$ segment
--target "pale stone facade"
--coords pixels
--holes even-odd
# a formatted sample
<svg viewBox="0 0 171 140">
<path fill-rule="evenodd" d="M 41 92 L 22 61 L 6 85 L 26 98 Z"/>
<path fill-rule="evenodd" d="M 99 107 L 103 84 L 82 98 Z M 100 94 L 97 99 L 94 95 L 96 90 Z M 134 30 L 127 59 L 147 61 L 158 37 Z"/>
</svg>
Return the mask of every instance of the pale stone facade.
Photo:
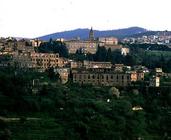
<svg viewBox="0 0 171 140">
<path fill-rule="evenodd" d="M 154 76 L 150 79 L 150 83 L 149 86 L 154 87 L 159 87 L 160 85 L 160 77 Z"/>
<path fill-rule="evenodd" d="M 70 64 L 70 68 L 73 69 L 82 68 L 83 66 L 83 62 L 79 61 L 71 61 Z"/>
<path fill-rule="evenodd" d="M 115 72 L 123 72 L 124 64 L 114 64 Z"/>
<path fill-rule="evenodd" d="M 70 70 L 69 68 L 57 68 L 56 67 L 55 72 L 59 74 L 59 78 L 60 78 L 62 84 L 66 84 L 68 82 Z"/>
<path fill-rule="evenodd" d="M 31 53 L 31 60 L 34 68 L 38 68 L 44 70 L 50 67 L 55 67 L 53 68 L 59 67 L 63 67 L 65 65 L 64 60 L 65 59 L 59 58 L 59 54 L 57 53 L 58 54 L 46 53 Z"/>
<path fill-rule="evenodd" d="M 131 76 L 131 81 L 135 82 L 138 81 L 143 81 L 144 79 L 144 73 L 140 71 L 132 71 L 130 72 Z"/>
<path fill-rule="evenodd" d="M 77 70 L 76 72 L 76 70 L 72 72 L 73 76 L 73 81 L 74 83 L 85 84 L 89 84 L 103 86 L 127 86 L 131 84 L 131 79 L 130 74 L 121 73 L 117 73 L 111 72 L 114 70 L 110 69 L 98 69 L 96 70 L 91 70 L 93 71 L 89 70 L 90 71 L 86 70 L 79 70 L 81 71 Z"/>
<path fill-rule="evenodd" d="M 30 40 L 30 41 L 33 47 L 39 47 L 40 45 L 43 41 L 42 41 L 38 39 L 34 39 Z"/>
<path fill-rule="evenodd" d="M 121 48 L 121 54 L 125 56 L 128 54 L 129 54 L 129 48 Z"/>
<path fill-rule="evenodd" d="M 118 45 L 118 39 L 114 37 L 101 37 L 97 40 L 100 42 L 104 43 L 104 45 Z"/>
<path fill-rule="evenodd" d="M 98 44 L 97 43 L 93 41 L 94 42 L 90 41 L 86 41 L 76 40 L 72 40 L 70 41 L 65 41 L 66 45 L 67 48 L 69 53 L 72 54 L 76 53 L 78 49 L 79 50 L 80 50 L 84 53 L 89 53 L 94 54 L 96 53 Z"/>
<path fill-rule="evenodd" d="M 83 64 L 86 69 L 93 68 L 112 68 L 112 63 L 110 62 L 102 62 L 88 61 L 84 61 Z"/>
<path fill-rule="evenodd" d="M 13 55 L 13 64 L 15 67 L 24 68 L 33 68 L 33 65 L 31 60 L 30 53 L 28 52 L 21 53 L 15 52 Z"/>
<path fill-rule="evenodd" d="M 124 47 L 123 46 L 118 44 L 118 39 L 114 37 L 101 37 L 96 40 L 95 41 L 94 34 L 92 27 L 89 33 L 89 39 L 87 40 L 73 40 L 65 41 L 67 48 L 69 52 L 69 53 L 73 54 L 77 52 L 77 50 L 81 51 L 81 52 L 86 54 L 87 53 L 95 54 L 98 48 L 98 46 L 101 47 L 105 47 L 108 51 L 109 47 L 112 51 L 118 50 L 122 51 L 120 50 Z M 125 49 L 123 52 L 124 54 L 128 53 L 128 50 Z"/>
</svg>

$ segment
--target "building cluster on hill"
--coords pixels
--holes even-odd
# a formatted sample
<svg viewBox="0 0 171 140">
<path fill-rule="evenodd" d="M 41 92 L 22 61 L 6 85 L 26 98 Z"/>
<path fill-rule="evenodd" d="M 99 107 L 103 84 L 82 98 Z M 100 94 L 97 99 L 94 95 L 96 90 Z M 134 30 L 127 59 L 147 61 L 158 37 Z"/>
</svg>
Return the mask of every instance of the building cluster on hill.
<svg viewBox="0 0 171 140">
<path fill-rule="evenodd" d="M 132 67 L 128 66 L 124 66 L 123 64 L 114 64 L 114 65 L 110 62 L 81 61 L 76 61 L 68 59 L 69 58 L 60 57 L 59 53 L 41 53 L 36 51 L 39 47 L 43 41 L 36 39 L 30 39 L 32 40 L 24 39 L 18 40 L 14 38 L 0 38 L 0 67 L 4 67 L 13 66 L 17 68 L 26 69 L 31 69 L 36 70 L 40 72 L 44 72 L 49 68 L 53 67 L 54 71 L 60 75 L 61 81 L 63 84 L 67 82 L 69 78 L 69 76 L 72 77 L 72 81 L 75 83 L 84 84 L 90 84 L 100 86 L 128 86 L 138 81 L 142 82 L 144 79 L 144 74 L 149 72 L 148 68 L 141 66 L 136 66 Z M 69 40 L 59 39 L 65 43 L 69 53 L 73 54 L 77 52 L 78 50 L 85 54 L 88 53 L 95 54 L 98 48 L 104 46 L 107 49 L 111 49 L 112 51 L 116 50 L 120 50 L 122 55 L 127 55 L 130 49 L 118 44 L 118 39 L 114 37 L 102 37 L 95 40 L 94 35 L 92 28 L 89 34 L 89 40 Z M 157 75 L 150 80 L 150 86 L 159 86 L 159 75 Z"/>
<path fill-rule="evenodd" d="M 65 42 L 69 53 L 73 54 L 77 52 L 78 51 L 79 51 L 86 54 L 86 53 L 95 54 L 99 46 L 100 47 L 105 47 L 106 49 L 110 49 L 109 48 L 113 51 L 118 50 L 120 50 L 121 54 L 126 55 L 129 53 L 129 48 L 123 46 L 119 44 L 118 43 L 118 39 L 114 37 L 102 37 L 95 39 L 94 37 L 94 33 L 92 27 L 89 33 L 89 39 L 87 40 L 81 40 L 78 38 L 73 40 L 69 40 L 59 39 L 57 40 L 61 40 Z"/>
<path fill-rule="evenodd" d="M 123 43 L 138 44 L 153 44 L 166 45 L 171 46 L 171 36 L 169 32 L 165 31 L 164 32 L 160 32 L 156 34 L 152 35 L 144 35 L 137 37 L 128 37 L 123 39 L 122 41 Z"/>
<path fill-rule="evenodd" d="M 144 75 L 143 71 L 136 71 L 126 70 L 126 66 L 125 66 L 122 64 L 117 64 L 113 65 L 109 62 L 100 62 L 84 61 L 81 66 L 79 63 L 78 67 L 75 66 L 70 68 L 72 68 L 72 73 L 73 81 L 74 83 L 85 84 L 89 84 L 103 86 L 126 86 L 131 85 L 131 82 L 142 81 L 144 80 Z M 71 66 L 73 66 L 72 64 Z"/>
</svg>

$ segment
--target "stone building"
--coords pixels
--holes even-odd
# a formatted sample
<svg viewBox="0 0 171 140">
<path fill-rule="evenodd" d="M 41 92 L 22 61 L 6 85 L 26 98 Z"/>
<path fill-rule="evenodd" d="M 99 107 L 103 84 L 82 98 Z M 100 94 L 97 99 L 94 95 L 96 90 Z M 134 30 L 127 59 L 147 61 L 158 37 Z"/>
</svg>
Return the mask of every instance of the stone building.
<svg viewBox="0 0 171 140">
<path fill-rule="evenodd" d="M 135 71 L 131 71 L 133 72 L 130 72 L 131 77 L 131 81 L 136 82 L 137 80 L 137 72 Z"/>
<path fill-rule="evenodd" d="M 98 43 L 99 42 L 95 41 L 94 36 L 94 32 L 92 28 L 91 27 L 89 34 L 89 39 L 87 40 L 79 40 L 81 39 L 73 40 L 65 41 L 65 43 L 67 47 L 69 53 L 73 54 L 77 52 L 78 51 L 82 52 L 80 53 L 86 53 L 84 54 L 88 53 L 95 54 L 97 50 Z"/>
<path fill-rule="evenodd" d="M 94 54 L 96 53 L 98 44 L 94 41 L 89 41 L 75 40 L 71 40 L 69 41 L 65 41 L 65 43 L 69 53 L 72 54 L 76 53 L 78 50 L 82 52 L 83 53 L 89 53 Z"/>
<path fill-rule="evenodd" d="M 31 53 L 31 59 L 33 67 L 33 68 L 37 68 L 40 69 L 45 70 L 50 67 L 55 67 L 53 68 L 59 67 L 63 67 L 65 65 L 64 60 L 63 58 L 60 58 L 58 53 L 55 54 L 51 53 Z"/>
<path fill-rule="evenodd" d="M 17 49 L 21 49 L 27 47 L 25 46 L 30 46 L 31 48 L 32 45 L 30 41 L 31 40 L 22 39 L 18 41 L 17 42 Z"/>
<path fill-rule="evenodd" d="M 131 74 L 125 73 L 115 73 L 113 69 L 90 69 L 88 70 L 74 70 L 72 71 L 73 77 L 73 81 L 74 83 L 85 84 L 89 84 L 101 86 L 127 86 L 131 84 Z"/>
<path fill-rule="evenodd" d="M 144 81 L 144 72 L 142 71 L 137 71 L 137 81 Z"/>
<path fill-rule="evenodd" d="M 99 40 L 98 41 L 103 43 L 103 45 L 118 45 L 118 39 L 114 37 L 101 37 L 97 39 Z"/>
<path fill-rule="evenodd" d="M 95 40 L 94 36 L 94 32 L 92 26 L 89 33 L 89 41 L 94 41 Z"/>
<path fill-rule="evenodd" d="M 112 68 L 112 63 L 110 62 L 102 62 L 90 61 L 86 61 L 86 59 L 83 63 L 83 67 L 87 69 L 94 68 Z"/>
<path fill-rule="evenodd" d="M 114 37 L 101 37 L 97 39 L 95 39 L 94 34 L 94 32 L 92 28 L 91 27 L 89 34 L 89 39 L 87 40 L 79 40 L 81 39 L 73 40 L 65 41 L 65 43 L 69 52 L 69 53 L 73 54 L 77 52 L 79 50 L 81 52 L 86 54 L 87 53 L 95 54 L 98 48 L 98 46 L 101 47 L 106 47 L 104 48 L 109 49 L 109 48 L 113 51 L 118 50 L 122 51 L 121 50 L 123 47 L 123 46 L 118 44 L 118 39 Z M 125 49 L 121 52 L 123 52 L 124 55 L 128 53 L 129 52 Z"/>
<path fill-rule="evenodd" d="M 143 81 L 144 79 L 144 72 L 140 71 L 131 71 L 129 72 L 131 76 L 131 81 L 134 82 L 139 81 Z"/>
<path fill-rule="evenodd" d="M 114 64 L 115 73 L 116 72 L 123 72 L 124 66 L 124 64 Z"/>
<path fill-rule="evenodd" d="M 118 44 L 118 39 L 114 37 L 102 37 L 98 38 L 98 45 L 101 47 L 105 47 L 108 51 L 109 47 L 112 51 L 118 50 L 122 51 L 120 50 L 124 47 L 123 46 Z"/>
<path fill-rule="evenodd" d="M 54 72 L 59 74 L 59 78 L 60 78 L 62 84 L 66 84 L 67 83 L 69 78 L 70 70 L 69 68 L 57 68 L 53 70 L 56 71 Z"/>
<path fill-rule="evenodd" d="M 15 52 L 13 55 L 13 61 L 12 59 L 13 65 L 14 67 L 23 68 L 33 68 L 33 66 L 30 55 L 30 52 L 26 52 L 18 53 L 20 52 Z"/>
<path fill-rule="evenodd" d="M 65 58 L 59 57 L 59 54 L 47 53 L 43 53 L 27 52 L 23 52 L 21 53 L 15 52 L 13 56 L 13 65 L 16 66 L 20 68 L 28 68 L 37 69 L 41 71 L 44 71 L 50 67 L 56 68 L 63 67 L 67 64 L 67 60 Z"/>
<path fill-rule="evenodd" d="M 15 49 L 16 49 L 16 45 L 17 41 L 16 39 L 9 37 L 11 38 L 6 38 L 1 40 L 0 43 L 1 41 L 1 46 L 2 50 L 1 48 L 1 54 L 8 54 L 12 55 Z"/>
<path fill-rule="evenodd" d="M 112 63 L 110 62 L 102 62 L 92 61 L 84 60 L 83 62 L 81 61 L 71 61 L 70 64 L 70 68 L 73 69 L 78 69 L 83 68 L 84 69 L 99 68 L 112 68 Z"/>
<path fill-rule="evenodd" d="M 162 69 L 163 68 L 155 68 L 155 70 L 156 76 L 160 76 L 159 77 L 164 75 L 164 73 Z"/>
<path fill-rule="evenodd" d="M 124 47 L 122 48 L 121 49 L 121 54 L 125 56 L 130 53 L 128 52 L 130 51 L 129 48 Z"/>
<path fill-rule="evenodd" d="M 38 39 L 34 39 L 30 40 L 32 46 L 35 47 L 39 47 L 40 45 L 43 41 Z"/>
<path fill-rule="evenodd" d="M 70 64 L 70 68 L 72 69 L 83 68 L 83 62 L 79 61 L 71 61 Z"/>
<path fill-rule="evenodd" d="M 154 76 L 150 78 L 150 81 L 149 86 L 152 87 L 159 87 L 160 85 L 160 77 Z"/>
</svg>

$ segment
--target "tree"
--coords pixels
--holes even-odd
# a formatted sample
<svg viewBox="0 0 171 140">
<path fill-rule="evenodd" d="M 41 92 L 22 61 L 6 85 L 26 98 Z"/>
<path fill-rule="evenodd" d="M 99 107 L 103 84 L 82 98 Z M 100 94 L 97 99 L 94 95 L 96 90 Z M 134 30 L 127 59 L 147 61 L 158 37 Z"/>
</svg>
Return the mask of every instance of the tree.
<svg viewBox="0 0 171 140">
<path fill-rule="evenodd" d="M 128 65 L 132 66 L 136 64 L 136 61 L 134 56 L 132 55 L 126 55 L 125 58 L 125 64 Z"/>
<path fill-rule="evenodd" d="M 111 87 L 109 91 L 109 94 L 113 96 L 117 96 L 115 97 L 119 98 L 120 93 L 118 89 L 114 87 Z"/>
<path fill-rule="evenodd" d="M 112 59 L 112 52 L 110 47 L 107 51 L 106 61 L 110 61 L 111 63 Z"/>
<path fill-rule="evenodd" d="M 112 63 L 115 64 L 123 63 L 123 56 L 121 54 L 120 50 L 116 50 L 112 52 Z"/>
<path fill-rule="evenodd" d="M 57 72 L 55 72 L 53 67 L 49 67 L 46 71 L 47 74 L 50 80 L 55 81 L 59 81 L 59 83 L 61 79 L 60 78 L 60 74 Z"/>
<path fill-rule="evenodd" d="M 56 77 L 54 70 L 54 68 L 53 67 L 49 67 L 47 70 L 48 78 L 49 76 L 50 80 L 55 80 L 56 79 L 55 75 Z"/>
<path fill-rule="evenodd" d="M 59 53 L 60 57 L 66 57 L 67 59 L 68 55 L 68 50 L 65 43 L 64 43 L 60 41 L 54 41 L 51 39 L 50 38 L 49 42 L 47 42 L 41 43 L 39 49 L 38 47 L 38 52 L 47 53 Z"/>
<path fill-rule="evenodd" d="M 105 61 L 107 56 L 107 51 L 105 47 L 101 47 L 99 45 L 96 53 L 94 57 L 95 57 L 95 61 Z"/>
</svg>

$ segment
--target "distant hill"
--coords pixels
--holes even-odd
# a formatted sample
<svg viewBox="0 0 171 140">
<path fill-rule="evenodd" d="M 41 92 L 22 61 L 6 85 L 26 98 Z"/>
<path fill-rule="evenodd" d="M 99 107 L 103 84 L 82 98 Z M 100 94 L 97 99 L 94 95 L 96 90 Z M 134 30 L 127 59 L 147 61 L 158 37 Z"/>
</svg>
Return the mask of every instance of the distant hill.
<svg viewBox="0 0 171 140">
<path fill-rule="evenodd" d="M 95 38 L 100 37 L 104 37 L 113 36 L 118 38 L 122 38 L 128 36 L 134 35 L 135 34 L 147 32 L 147 30 L 143 28 L 137 27 L 132 27 L 128 28 L 113 30 L 107 30 L 103 31 L 95 30 L 94 31 Z M 43 36 L 39 37 L 38 38 L 42 40 L 49 40 L 50 38 L 54 39 L 61 38 L 69 39 L 73 39 L 77 37 L 80 37 L 80 39 L 88 39 L 89 31 L 89 29 L 77 29 L 68 31 L 60 32 L 59 32 Z"/>
</svg>

